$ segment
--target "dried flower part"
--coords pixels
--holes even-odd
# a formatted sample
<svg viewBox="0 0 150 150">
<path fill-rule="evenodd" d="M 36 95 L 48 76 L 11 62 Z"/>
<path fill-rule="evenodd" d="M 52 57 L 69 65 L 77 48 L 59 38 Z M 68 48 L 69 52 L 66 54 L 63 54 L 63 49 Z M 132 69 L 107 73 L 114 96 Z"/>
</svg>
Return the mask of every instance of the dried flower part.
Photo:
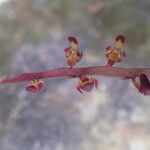
<svg viewBox="0 0 150 150">
<path fill-rule="evenodd" d="M 93 89 L 94 85 L 97 89 L 98 84 L 98 81 L 96 79 L 87 77 L 88 76 L 83 75 L 79 78 L 80 80 L 77 86 L 77 90 L 82 94 L 82 90 L 87 91 L 85 92 L 89 92 Z"/>
<path fill-rule="evenodd" d="M 145 74 L 141 74 L 140 77 L 140 83 L 137 82 L 135 78 L 132 78 L 132 82 L 136 88 L 137 88 L 140 93 L 146 95 L 150 95 L 150 82 L 146 75 Z"/>
<path fill-rule="evenodd" d="M 31 80 L 31 82 L 27 85 L 26 90 L 30 92 L 37 93 L 41 92 L 44 86 L 44 81 L 40 80 Z"/>
<path fill-rule="evenodd" d="M 67 63 L 71 68 L 75 66 L 77 62 L 78 62 L 82 59 L 83 55 L 83 53 L 78 50 L 78 41 L 73 37 L 68 37 L 68 39 L 70 43 L 71 46 L 65 49 L 64 50 L 65 57 L 67 58 Z"/>
<path fill-rule="evenodd" d="M 107 59 L 107 64 L 105 65 L 109 66 L 112 66 L 116 63 L 123 61 L 124 58 L 125 60 L 126 55 L 125 51 L 122 51 L 121 49 L 125 41 L 125 40 L 124 36 L 120 35 L 116 37 L 115 45 L 114 47 L 108 46 L 105 50 L 105 52 L 106 50 L 105 55 Z"/>
</svg>

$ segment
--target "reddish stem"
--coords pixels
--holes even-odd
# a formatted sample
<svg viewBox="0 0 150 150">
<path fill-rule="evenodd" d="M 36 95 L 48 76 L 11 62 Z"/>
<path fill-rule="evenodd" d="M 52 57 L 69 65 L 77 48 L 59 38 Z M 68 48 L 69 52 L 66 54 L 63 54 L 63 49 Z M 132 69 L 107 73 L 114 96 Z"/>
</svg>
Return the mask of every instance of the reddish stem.
<svg viewBox="0 0 150 150">
<path fill-rule="evenodd" d="M 24 73 L 18 76 L 12 77 L 1 78 L 0 80 L 0 84 L 9 83 L 22 82 L 31 80 L 36 79 L 48 78 L 63 77 L 78 77 L 84 74 L 87 75 L 99 75 L 109 77 L 118 77 L 123 79 L 124 78 L 130 79 L 131 78 L 138 76 L 143 73 L 144 74 L 148 77 L 150 77 L 150 68 L 126 68 L 118 67 L 100 66 L 92 66 L 94 67 L 89 67 L 71 68 L 62 68 L 51 70 L 39 72 L 28 73 Z"/>
</svg>

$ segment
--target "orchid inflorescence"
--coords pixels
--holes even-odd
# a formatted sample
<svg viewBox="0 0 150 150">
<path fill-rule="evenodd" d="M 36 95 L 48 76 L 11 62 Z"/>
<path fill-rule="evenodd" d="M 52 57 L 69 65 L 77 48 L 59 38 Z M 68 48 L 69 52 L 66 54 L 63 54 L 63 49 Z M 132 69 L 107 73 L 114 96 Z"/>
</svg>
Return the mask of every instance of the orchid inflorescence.
<svg viewBox="0 0 150 150">
<path fill-rule="evenodd" d="M 126 57 L 126 53 L 122 49 L 123 46 L 125 42 L 125 37 L 122 35 L 118 35 L 115 40 L 114 45 L 115 46 L 110 46 L 106 47 L 105 51 L 106 61 L 106 65 L 102 66 L 77 68 L 75 68 L 75 65 L 82 60 L 83 56 L 83 52 L 79 50 L 78 40 L 74 37 L 71 36 L 67 38 L 70 43 L 69 47 L 64 49 L 64 55 L 66 58 L 67 65 L 70 67 L 66 68 L 63 68 L 45 71 L 40 72 L 26 73 L 20 75 L 15 77 L 9 77 L 1 78 L 0 80 L 0 84 L 9 83 L 14 83 L 19 82 L 30 81 L 30 83 L 26 85 L 26 90 L 30 92 L 37 93 L 41 92 L 43 89 L 45 85 L 44 81 L 42 79 L 46 78 L 67 76 L 73 78 L 77 78 L 80 80 L 77 84 L 76 88 L 82 95 L 83 91 L 90 92 L 93 88 L 93 87 L 97 88 L 98 86 L 98 80 L 92 77 L 87 76 L 90 75 L 102 75 L 110 77 L 119 77 L 123 79 L 131 79 L 133 85 L 137 88 L 140 93 L 146 95 L 150 95 L 150 82 L 148 78 L 149 75 L 150 77 L 150 69 L 136 68 L 132 68 L 128 69 L 119 67 L 112 67 L 117 63 L 122 62 Z M 140 78 L 140 82 L 137 81 L 136 78 Z"/>
</svg>

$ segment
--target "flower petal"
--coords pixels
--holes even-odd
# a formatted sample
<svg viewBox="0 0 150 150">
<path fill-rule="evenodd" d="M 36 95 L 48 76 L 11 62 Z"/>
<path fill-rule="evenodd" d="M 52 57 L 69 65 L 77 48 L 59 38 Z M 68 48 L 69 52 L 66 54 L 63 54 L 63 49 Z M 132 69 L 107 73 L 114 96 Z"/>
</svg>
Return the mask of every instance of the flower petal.
<svg viewBox="0 0 150 150">
<path fill-rule="evenodd" d="M 78 62 L 82 59 L 83 55 L 83 54 L 82 50 L 81 52 L 77 51 L 78 60 L 76 61 Z"/>
<path fill-rule="evenodd" d="M 81 89 L 80 85 L 75 88 L 78 90 L 82 95 L 83 93 Z"/>
<path fill-rule="evenodd" d="M 83 84 L 83 86 L 81 87 L 84 91 L 89 92 L 93 89 L 94 83 L 93 82 L 89 83 L 91 82 Z"/>
<path fill-rule="evenodd" d="M 72 61 L 69 59 L 68 58 L 67 63 L 72 69 L 74 67 L 76 63 L 77 62 Z"/>
<path fill-rule="evenodd" d="M 109 46 L 105 48 L 106 54 L 111 48 L 111 46 Z"/>
<path fill-rule="evenodd" d="M 124 51 L 120 51 L 120 55 L 121 59 L 122 60 L 126 58 L 126 52 Z"/>
<path fill-rule="evenodd" d="M 38 83 L 37 88 L 38 86 L 38 90 L 40 93 L 43 89 L 45 84 L 44 81 L 40 80 Z"/>
<path fill-rule="evenodd" d="M 123 35 L 119 35 L 116 37 L 116 41 L 120 41 L 119 40 L 123 43 L 125 43 L 125 37 Z"/>
<path fill-rule="evenodd" d="M 78 42 L 76 38 L 71 36 L 68 37 L 69 42 L 75 42 L 73 43 L 78 44 Z"/>
<path fill-rule="evenodd" d="M 115 63 L 116 62 L 110 59 L 108 59 L 107 62 L 106 66 L 113 66 Z"/>
<path fill-rule="evenodd" d="M 65 48 L 64 51 L 65 52 L 69 52 L 71 49 L 71 47 L 67 47 L 69 48 Z"/>
<path fill-rule="evenodd" d="M 95 88 L 97 89 L 98 87 L 98 80 L 96 79 L 94 79 Z"/>
<path fill-rule="evenodd" d="M 29 92 L 38 93 L 38 88 L 35 86 L 31 84 L 29 84 L 28 86 L 27 84 L 26 90 Z"/>
</svg>

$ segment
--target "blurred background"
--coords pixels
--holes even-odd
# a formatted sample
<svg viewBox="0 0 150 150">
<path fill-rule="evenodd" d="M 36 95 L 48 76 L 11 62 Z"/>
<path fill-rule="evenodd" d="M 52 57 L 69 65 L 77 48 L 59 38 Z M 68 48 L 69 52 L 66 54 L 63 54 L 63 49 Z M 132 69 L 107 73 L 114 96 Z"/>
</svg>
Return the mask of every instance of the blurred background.
<svg viewBox="0 0 150 150">
<path fill-rule="evenodd" d="M 41 94 L 36 94 L 25 92 L 25 87 L 27 83 L 9 84 L 0 86 L 0 150 L 150 150 L 150 97 L 141 95 L 128 80 L 122 80 L 97 76 L 100 86 L 89 93 L 80 94 L 76 90 L 77 79 L 63 78 L 46 80 L 46 87 Z M 150 67 L 150 0 L 51 0 L 0 0 L 0 76 L 11 75 L 17 75 L 26 72 L 31 72 L 57 68 L 63 67 L 67 66 L 63 51 L 69 44 L 67 40 L 67 36 L 75 36 L 79 41 L 79 47 L 84 53 L 83 60 L 76 65 L 79 66 L 88 66 L 101 65 L 105 64 L 104 49 L 108 46 L 113 44 L 116 35 L 121 34 L 125 35 L 126 39 L 126 43 L 123 47 L 127 54 L 126 60 L 115 66 L 132 67 Z"/>
</svg>

